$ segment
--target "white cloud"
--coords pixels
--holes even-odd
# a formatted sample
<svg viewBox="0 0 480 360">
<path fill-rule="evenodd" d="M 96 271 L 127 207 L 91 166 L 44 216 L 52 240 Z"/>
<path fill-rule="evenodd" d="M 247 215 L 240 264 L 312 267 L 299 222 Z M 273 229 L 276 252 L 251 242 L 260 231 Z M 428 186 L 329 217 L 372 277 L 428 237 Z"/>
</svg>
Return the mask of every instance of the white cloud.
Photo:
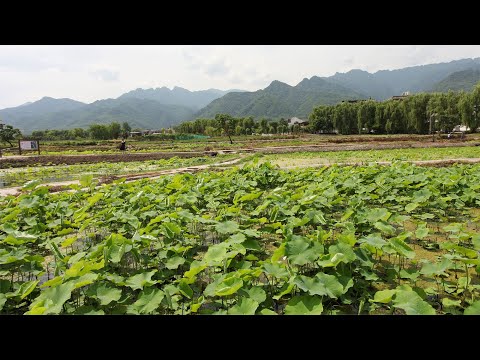
<svg viewBox="0 0 480 360">
<path fill-rule="evenodd" d="M 74 46 L 23 46 L 0 46 L 0 108 L 15 106 L 47 96 L 59 98 L 66 97 L 89 103 L 99 99 L 114 98 L 125 92 L 141 87 L 146 88 L 166 86 L 170 88 L 178 86 L 192 90 L 198 90 L 211 88 L 228 89 L 234 88 L 253 91 L 268 86 L 271 81 L 278 80 L 294 85 L 306 77 L 316 76 L 328 76 L 353 69 L 360 69 L 372 72 L 384 69 L 392 69 L 438 62 L 444 62 L 464 58 L 480 57 L 480 46 L 474 45 L 274 45 L 175 46 L 171 45 L 153 46 L 138 45 L 128 46 Z"/>
</svg>

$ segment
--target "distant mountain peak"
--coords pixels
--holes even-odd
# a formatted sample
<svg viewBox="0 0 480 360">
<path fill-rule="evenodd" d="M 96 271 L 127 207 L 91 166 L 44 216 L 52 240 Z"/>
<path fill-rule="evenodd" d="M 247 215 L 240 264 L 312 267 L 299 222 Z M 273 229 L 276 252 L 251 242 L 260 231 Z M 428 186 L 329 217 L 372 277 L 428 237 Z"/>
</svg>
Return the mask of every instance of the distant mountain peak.
<svg viewBox="0 0 480 360">
<path fill-rule="evenodd" d="M 264 90 L 279 90 L 290 89 L 293 87 L 283 82 L 276 80 L 275 80 L 270 83 L 270 85 Z"/>
<path fill-rule="evenodd" d="M 172 90 L 173 91 L 182 92 L 186 92 L 191 93 L 191 91 L 187 89 L 177 86 L 174 86 Z"/>
</svg>

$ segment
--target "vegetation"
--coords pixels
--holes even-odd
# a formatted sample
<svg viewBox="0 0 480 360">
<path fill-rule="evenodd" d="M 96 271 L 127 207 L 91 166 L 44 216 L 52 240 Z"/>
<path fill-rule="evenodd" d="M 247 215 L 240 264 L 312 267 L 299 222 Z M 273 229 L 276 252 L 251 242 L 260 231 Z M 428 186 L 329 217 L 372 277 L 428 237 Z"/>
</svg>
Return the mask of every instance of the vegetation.
<svg viewBox="0 0 480 360">
<path fill-rule="evenodd" d="M 436 84 L 432 89 L 432 91 L 437 92 L 459 91 L 472 91 L 477 83 L 480 81 L 480 67 L 477 68 L 473 68 L 453 73 L 443 80 Z"/>
<path fill-rule="evenodd" d="M 129 183 L 120 182 L 96 189 L 91 176 L 85 176 L 72 192 L 53 194 L 35 181 L 24 185 L 25 194 L 0 198 L 0 314 L 376 314 L 479 314 L 480 233 L 478 227 L 478 207 L 480 203 L 480 165 L 456 166 L 448 168 L 421 168 L 406 164 L 390 166 L 344 167 L 285 171 L 263 164 L 220 172 L 175 175 Z"/>
<path fill-rule="evenodd" d="M 315 108 L 309 118 L 309 132 L 330 132 L 336 128 L 340 134 L 360 134 L 365 133 L 386 134 L 427 134 L 434 131 L 450 132 L 456 124 L 466 124 L 474 133 L 480 125 L 480 118 L 475 111 L 475 105 L 480 105 L 480 85 L 479 83 L 471 93 L 461 92 L 457 93 L 450 91 L 446 93 L 422 93 L 409 96 L 402 100 L 389 100 L 382 102 L 378 102 L 371 100 L 353 103 L 346 102 L 332 106 L 320 106 Z"/>
<path fill-rule="evenodd" d="M 319 166 L 327 164 L 350 163 L 366 164 L 373 162 L 382 162 L 387 161 L 391 162 L 400 161 L 417 161 L 440 160 L 456 159 L 475 158 L 480 158 L 480 147 L 449 147 L 447 148 L 415 148 L 393 149 L 350 151 L 312 152 L 299 152 L 283 154 L 256 155 L 261 163 L 266 162 L 283 167 L 296 167 Z"/>
<path fill-rule="evenodd" d="M 116 175 L 121 175 L 151 173 L 163 170 L 182 168 L 193 166 L 224 162 L 235 158 L 235 155 L 219 155 L 215 157 L 205 157 L 183 158 L 174 157 L 167 159 L 111 163 L 101 162 L 90 164 L 61 165 L 55 166 L 42 166 L 26 168 L 17 168 L 5 170 L 0 170 L 0 187 L 9 187 L 22 185 L 28 181 L 37 180 L 40 184 L 61 181 L 79 180 L 83 175 L 93 175 L 94 179 Z"/>
<path fill-rule="evenodd" d="M 90 104 L 78 104 L 73 108 L 65 110 L 60 106 L 65 100 L 74 101 L 69 99 L 49 99 L 50 106 L 40 110 L 36 110 L 38 102 L 10 109 L 0 110 L 0 116 L 14 126 L 20 128 L 24 133 L 36 130 L 57 129 L 87 128 L 92 124 L 108 124 L 112 122 L 128 122 L 132 127 L 144 129 L 156 129 L 165 128 L 182 121 L 191 119 L 194 112 L 191 108 L 178 105 L 163 104 L 154 100 L 126 97 L 128 98 L 100 100 Z"/>
<path fill-rule="evenodd" d="M 103 125 L 103 124 L 91 124 L 88 129 L 76 128 L 68 130 L 37 130 L 32 132 L 31 137 L 40 140 L 75 140 L 88 139 L 100 140 L 117 139 L 120 137 L 128 137 L 131 130 L 131 127 L 128 122 L 124 122 L 121 126 L 118 122 L 112 122 L 112 123 Z"/>
<path fill-rule="evenodd" d="M 275 118 L 297 116 L 308 116 L 314 106 L 320 104 L 334 104 L 346 99 L 366 98 L 366 96 L 346 88 L 340 85 L 333 84 L 321 78 L 315 76 L 310 79 L 305 79 L 297 85 L 293 87 L 279 81 L 273 81 L 267 88 L 253 92 L 241 92 L 243 93 L 232 92 L 218 99 L 213 101 L 199 112 L 195 114 L 196 117 L 201 118 L 215 117 L 217 113 L 226 113 L 232 116 L 239 117 L 264 117 Z"/>
<path fill-rule="evenodd" d="M 119 99 L 126 98 L 148 99 L 157 101 L 163 104 L 178 105 L 187 107 L 193 110 L 198 110 L 209 104 L 212 101 L 232 91 L 242 91 L 240 90 L 231 90 L 225 91 L 216 89 L 212 89 L 196 91 L 192 91 L 176 86 L 171 90 L 166 87 L 152 89 L 140 89 L 133 90 L 120 96 Z"/>
<path fill-rule="evenodd" d="M 7 143 L 12 147 L 14 146 L 13 142 L 17 139 L 21 138 L 23 136 L 22 135 L 19 129 L 15 129 L 12 125 L 4 125 L 3 128 L 0 128 L 0 143 L 2 142 Z"/>
</svg>

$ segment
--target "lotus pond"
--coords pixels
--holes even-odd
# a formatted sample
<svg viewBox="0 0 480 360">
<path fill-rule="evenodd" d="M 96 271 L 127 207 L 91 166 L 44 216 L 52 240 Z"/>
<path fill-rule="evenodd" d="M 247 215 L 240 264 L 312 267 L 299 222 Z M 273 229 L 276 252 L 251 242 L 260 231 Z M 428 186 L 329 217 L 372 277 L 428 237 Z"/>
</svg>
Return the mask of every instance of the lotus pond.
<svg viewBox="0 0 480 360">
<path fill-rule="evenodd" d="M 281 167 L 299 167 L 316 166 L 335 163 L 362 163 L 366 164 L 370 162 L 381 161 L 412 161 L 435 160 L 451 159 L 470 158 L 480 158 L 480 146 L 473 146 L 469 147 L 424 148 L 385 149 L 379 150 L 344 151 L 326 152 L 299 152 L 287 154 L 274 154 L 262 156 L 261 162 L 268 162 Z"/>
<path fill-rule="evenodd" d="M 112 163 L 108 162 L 102 162 L 90 164 L 43 166 L 24 168 L 0 169 L 0 188 L 5 187 L 19 186 L 29 181 L 37 180 L 43 183 L 70 180 L 77 180 L 86 175 L 93 175 L 95 178 L 114 175 L 138 174 L 199 165 L 218 163 L 224 162 L 235 158 L 235 155 L 219 155 L 215 157 L 180 158 L 176 157 L 168 159 Z"/>
<path fill-rule="evenodd" d="M 0 313 L 5 314 L 419 314 L 480 314 L 479 249 L 480 165 L 460 165 L 443 168 L 419 167 L 402 162 L 386 167 L 375 165 L 358 167 L 334 166 L 317 169 L 282 170 L 269 164 L 254 163 L 228 170 L 163 176 L 155 180 L 121 181 L 98 187 L 93 179 L 81 186 L 71 186 L 74 191 L 51 194 L 46 187 L 33 182 L 26 185 L 23 195 L 0 198 Z"/>
</svg>

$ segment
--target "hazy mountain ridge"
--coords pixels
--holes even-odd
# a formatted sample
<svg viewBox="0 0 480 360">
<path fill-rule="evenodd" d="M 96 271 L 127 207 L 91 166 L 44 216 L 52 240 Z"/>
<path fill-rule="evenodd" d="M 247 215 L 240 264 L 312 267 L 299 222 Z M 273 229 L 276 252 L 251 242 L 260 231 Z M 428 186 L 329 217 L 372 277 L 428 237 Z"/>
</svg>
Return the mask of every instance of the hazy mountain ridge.
<svg viewBox="0 0 480 360">
<path fill-rule="evenodd" d="M 237 93 L 233 92 L 213 101 L 204 108 L 195 114 L 195 117 L 204 118 L 213 117 L 218 113 L 228 113 L 234 116 L 240 116 L 269 117 L 274 118 L 283 117 L 300 116 L 307 117 L 315 105 L 324 104 L 334 104 L 344 99 L 366 98 L 366 95 L 344 87 L 341 85 L 329 82 L 316 76 L 309 79 L 305 78 L 295 86 L 291 86 L 277 80 L 273 81 L 269 86 L 264 89 L 251 92 Z"/>
<path fill-rule="evenodd" d="M 372 74 L 358 69 L 352 70 L 346 73 L 338 73 L 325 79 L 342 85 L 363 93 L 378 100 L 383 100 L 395 95 L 399 95 L 406 90 L 414 93 L 421 92 L 429 92 L 436 84 L 455 72 L 466 70 L 480 66 L 480 58 L 473 59 L 466 59 L 456 60 L 449 62 L 415 66 L 392 70 L 381 70 Z"/>
<path fill-rule="evenodd" d="M 177 105 L 166 105 L 153 100 L 132 98 L 99 100 L 89 104 L 84 104 L 64 110 L 58 110 L 64 99 L 50 99 L 50 106 L 49 110 L 37 103 L 43 100 L 19 107 L 0 110 L 0 117 L 7 123 L 19 128 L 22 132 L 29 133 L 34 130 L 51 129 L 67 129 L 79 127 L 85 128 L 94 123 L 109 123 L 113 121 L 121 122 L 126 121 L 133 127 L 157 129 L 171 126 L 180 122 L 191 119 L 194 111 L 190 108 Z M 36 109 L 43 109 L 43 111 L 35 110 Z"/>
<path fill-rule="evenodd" d="M 431 91 L 436 92 L 447 92 L 451 90 L 454 91 L 472 91 L 475 86 L 480 80 L 480 66 L 478 67 L 456 72 L 451 74 L 441 81 L 437 83 L 432 87 Z"/>
<path fill-rule="evenodd" d="M 171 90 L 165 87 L 153 89 L 137 89 L 126 93 L 115 99 L 101 100 L 88 104 L 70 99 L 55 99 L 46 97 L 34 102 L 0 110 L 0 119 L 28 133 L 34 130 L 85 127 L 93 123 L 128 122 L 134 127 L 158 129 L 201 117 L 213 118 L 217 113 L 228 113 L 234 116 L 247 116 L 276 118 L 296 116 L 307 117 L 315 106 L 335 104 L 343 100 L 373 98 L 377 100 L 384 100 L 408 90 L 412 93 L 455 90 L 470 90 L 480 79 L 480 58 L 455 60 L 451 62 L 416 66 L 393 70 L 381 70 L 374 73 L 356 69 L 328 77 L 317 77 L 305 78 L 294 86 L 275 80 L 266 88 L 251 92 L 212 89 L 196 91 L 191 91 L 177 86 Z"/>
<path fill-rule="evenodd" d="M 144 89 L 138 88 L 122 95 L 117 99 L 128 98 L 148 99 L 158 101 L 163 104 L 172 105 L 179 105 L 189 107 L 194 110 L 198 110 L 204 107 L 214 100 L 232 91 L 242 91 L 240 90 L 227 90 L 211 89 L 195 91 L 190 91 L 190 90 L 175 86 L 172 90 L 168 89 L 167 87 Z"/>
</svg>

